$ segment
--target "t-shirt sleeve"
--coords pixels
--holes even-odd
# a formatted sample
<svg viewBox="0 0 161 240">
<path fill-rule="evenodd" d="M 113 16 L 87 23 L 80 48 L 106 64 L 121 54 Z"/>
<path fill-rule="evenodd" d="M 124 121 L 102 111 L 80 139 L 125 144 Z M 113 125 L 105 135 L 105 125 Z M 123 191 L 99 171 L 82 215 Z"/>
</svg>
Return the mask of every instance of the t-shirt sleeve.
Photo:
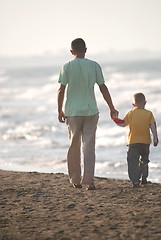
<svg viewBox="0 0 161 240">
<path fill-rule="evenodd" d="M 104 82 L 104 78 L 101 67 L 100 66 L 97 62 L 96 64 L 96 83 L 99 85 L 104 84 L 105 80 Z"/>
<path fill-rule="evenodd" d="M 155 122 L 155 119 L 152 112 L 151 111 L 150 118 L 150 123 Z"/>
<path fill-rule="evenodd" d="M 129 125 L 129 116 L 130 112 L 128 112 L 125 116 L 123 120 L 124 120 L 124 122 L 125 126 Z"/>
<path fill-rule="evenodd" d="M 67 66 L 68 65 L 64 65 L 61 70 L 59 76 L 58 82 L 64 85 L 67 85 L 68 81 Z"/>
</svg>

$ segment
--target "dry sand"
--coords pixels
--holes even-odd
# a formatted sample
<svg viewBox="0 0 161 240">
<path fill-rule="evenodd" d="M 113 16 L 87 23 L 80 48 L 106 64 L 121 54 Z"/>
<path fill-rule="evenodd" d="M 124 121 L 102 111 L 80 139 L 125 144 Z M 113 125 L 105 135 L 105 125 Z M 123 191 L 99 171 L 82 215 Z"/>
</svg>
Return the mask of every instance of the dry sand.
<svg viewBox="0 0 161 240">
<path fill-rule="evenodd" d="M 132 188 L 131 184 L 128 180 L 124 180 L 100 178 L 95 178 L 95 184 L 98 190 L 90 191 L 86 191 L 85 186 L 81 189 L 74 189 L 69 183 L 68 176 L 64 174 L 57 174 L 35 173 L 37 172 L 28 173 L 0 171 L 0 240 L 20 240 L 88 240 L 86 239 L 95 240 L 161 240 L 161 184 L 154 183 L 138 188 Z"/>
</svg>

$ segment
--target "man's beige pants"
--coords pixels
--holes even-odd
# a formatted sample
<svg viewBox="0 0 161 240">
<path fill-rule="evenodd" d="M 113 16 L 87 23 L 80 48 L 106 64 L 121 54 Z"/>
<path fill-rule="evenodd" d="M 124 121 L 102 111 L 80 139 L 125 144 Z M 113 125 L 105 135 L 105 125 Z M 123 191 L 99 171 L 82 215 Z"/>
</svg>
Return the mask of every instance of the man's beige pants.
<svg viewBox="0 0 161 240">
<path fill-rule="evenodd" d="M 68 170 L 71 183 L 80 184 L 78 183 L 88 184 L 92 184 L 94 180 L 95 160 L 95 137 L 96 131 L 99 115 L 96 115 L 92 116 L 81 116 L 67 117 L 67 124 L 69 132 L 69 135 L 71 139 L 71 143 L 68 152 L 67 156 L 68 166 Z M 82 146 L 84 161 L 84 170 L 83 179 L 81 176 L 81 139 L 82 141 Z"/>
</svg>

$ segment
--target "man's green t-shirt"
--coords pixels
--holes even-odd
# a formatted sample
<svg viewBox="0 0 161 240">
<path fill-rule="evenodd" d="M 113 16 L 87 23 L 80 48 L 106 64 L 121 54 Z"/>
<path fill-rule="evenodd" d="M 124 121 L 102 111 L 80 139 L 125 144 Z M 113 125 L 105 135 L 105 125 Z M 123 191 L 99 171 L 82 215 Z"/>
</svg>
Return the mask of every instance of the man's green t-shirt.
<svg viewBox="0 0 161 240">
<path fill-rule="evenodd" d="M 98 110 L 95 97 L 94 90 L 94 85 L 96 82 L 99 86 L 100 85 L 104 83 L 104 79 L 100 65 L 96 62 L 85 58 L 75 58 L 75 59 L 65 64 L 62 69 L 60 73 L 59 79 L 59 83 L 63 84 L 64 85 L 68 85 L 66 100 L 65 109 L 65 116 L 91 116 L 97 114 L 98 114 Z"/>
</svg>

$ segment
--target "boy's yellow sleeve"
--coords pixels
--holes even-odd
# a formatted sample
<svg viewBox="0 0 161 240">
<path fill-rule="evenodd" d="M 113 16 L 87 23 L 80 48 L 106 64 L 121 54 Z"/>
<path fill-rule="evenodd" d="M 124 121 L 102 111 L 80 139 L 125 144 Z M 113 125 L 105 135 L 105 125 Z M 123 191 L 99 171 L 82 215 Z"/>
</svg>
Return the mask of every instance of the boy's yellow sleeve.
<svg viewBox="0 0 161 240">
<path fill-rule="evenodd" d="M 129 125 L 129 111 L 125 116 L 123 120 L 124 120 L 124 122 L 125 126 Z"/>
</svg>

